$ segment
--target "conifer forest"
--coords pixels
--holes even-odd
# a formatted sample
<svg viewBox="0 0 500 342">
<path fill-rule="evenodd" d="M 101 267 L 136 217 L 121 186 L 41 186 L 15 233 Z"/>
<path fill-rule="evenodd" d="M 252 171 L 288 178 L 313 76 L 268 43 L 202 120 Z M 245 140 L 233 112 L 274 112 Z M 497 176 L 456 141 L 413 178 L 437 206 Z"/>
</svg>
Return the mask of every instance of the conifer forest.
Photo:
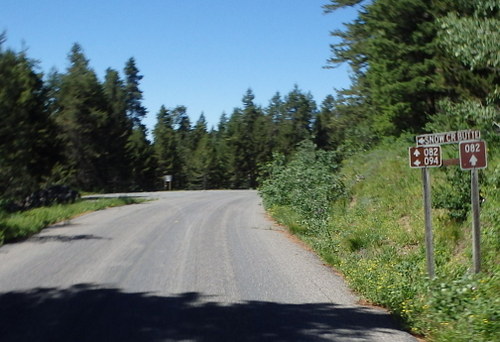
<svg viewBox="0 0 500 342">
<path fill-rule="evenodd" d="M 326 63 L 329 69 L 346 62 L 352 69 L 352 87 L 337 91 L 316 104 L 312 94 L 296 85 L 290 85 L 291 92 L 284 94 L 277 93 L 264 105 L 255 104 L 253 89 L 242 90 L 241 106 L 230 113 L 222 113 L 217 127 L 209 127 L 202 113 L 196 121 L 186 107 L 165 105 L 157 110 L 155 127 L 148 132 L 143 120 L 147 113 L 155 115 L 142 104 L 141 78 L 140 62 L 132 58 L 124 62 L 123 70 L 106 69 L 104 79 L 100 79 L 78 42 L 69 49 L 67 70 L 41 74 L 36 63 L 25 51 L 14 51 L 8 47 L 8 36 L 5 32 L 0 39 L 0 111 L 3 123 L 0 129 L 0 197 L 5 201 L 16 199 L 48 185 L 65 184 L 80 191 L 97 192 L 164 190 L 163 175 L 173 175 L 173 189 L 229 189 L 256 188 L 266 176 L 265 166 L 278 156 L 288 160 L 303 141 L 310 141 L 319 149 L 333 152 L 337 163 L 357 151 L 369 149 L 385 137 L 397 137 L 404 133 L 421 133 L 429 129 L 429 125 L 452 126 L 454 121 L 466 121 L 471 126 L 490 125 L 498 119 L 499 89 L 498 19 L 499 6 L 497 1 L 477 1 L 377 0 L 370 2 L 355 0 L 332 0 L 323 7 L 326 14 L 342 7 L 363 4 L 358 19 L 345 25 L 345 30 L 330 33 L 340 42 L 331 45 L 331 55 Z M 485 115 L 462 117 L 459 108 L 478 108 Z"/>
</svg>

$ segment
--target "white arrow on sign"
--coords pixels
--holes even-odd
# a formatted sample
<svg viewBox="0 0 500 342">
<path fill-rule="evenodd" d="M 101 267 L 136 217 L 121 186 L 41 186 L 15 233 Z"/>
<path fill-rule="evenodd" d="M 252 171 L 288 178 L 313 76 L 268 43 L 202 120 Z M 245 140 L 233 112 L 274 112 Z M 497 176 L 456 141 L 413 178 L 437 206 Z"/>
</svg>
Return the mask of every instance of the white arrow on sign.
<svg viewBox="0 0 500 342">
<path fill-rule="evenodd" d="M 424 138 L 420 138 L 418 141 L 419 144 L 422 145 L 425 143 L 425 139 Z"/>
<path fill-rule="evenodd" d="M 478 160 L 476 156 L 474 155 L 472 155 L 469 161 L 472 166 L 476 166 Z"/>
<path fill-rule="evenodd" d="M 417 157 L 421 154 L 418 149 L 415 149 L 414 153 L 412 154 L 416 157 Z"/>
<path fill-rule="evenodd" d="M 420 166 L 421 163 L 420 160 L 417 160 L 413 163 L 415 164 L 413 165 Z"/>
</svg>

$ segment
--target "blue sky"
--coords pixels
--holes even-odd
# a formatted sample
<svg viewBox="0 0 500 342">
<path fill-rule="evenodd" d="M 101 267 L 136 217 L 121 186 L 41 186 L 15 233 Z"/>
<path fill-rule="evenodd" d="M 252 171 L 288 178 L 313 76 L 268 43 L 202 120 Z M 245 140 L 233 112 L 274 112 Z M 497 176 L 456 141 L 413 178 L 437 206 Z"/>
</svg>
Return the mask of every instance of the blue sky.
<svg viewBox="0 0 500 342">
<path fill-rule="evenodd" d="M 240 107 L 242 97 L 249 87 L 254 91 L 256 103 L 265 107 L 277 90 L 284 96 L 297 84 L 303 91 L 310 91 L 319 105 L 328 94 L 335 94 L 335 90 L 348 87 L 350 82 L 347 68 L 323 69 L 330 54 L 329 44 L 335 42 L 328 32 L 343 27 L 342 23 L 352 21 L 357 13 L 351 8 L 324 16 L 321 6 L 329 0 L 142 0 L 1 0 L 0 31 L 7 31 L 6 46 L 18 50 L 26 48 L 29 57 L 40 61 L 40 70 L 46 72 L 54 67 L 62 73 L 68 67 L 67 54 L 75 41 L 82 46 L 91 66 L 102 80 L 106 68 L 110 67 L 121 71 L 129 58 L 134 57 L 143 79 L 140 84 L 144 97 L 143 103 L 149 113 L 145 123 L 151 129 L 160 106 L 164 105 L 169 108 L 185 104 L 194 123 L 203 111 L 210 125 L 216 125 L 223 111 L 230 115 L 235 107 Z"/>
</svg>

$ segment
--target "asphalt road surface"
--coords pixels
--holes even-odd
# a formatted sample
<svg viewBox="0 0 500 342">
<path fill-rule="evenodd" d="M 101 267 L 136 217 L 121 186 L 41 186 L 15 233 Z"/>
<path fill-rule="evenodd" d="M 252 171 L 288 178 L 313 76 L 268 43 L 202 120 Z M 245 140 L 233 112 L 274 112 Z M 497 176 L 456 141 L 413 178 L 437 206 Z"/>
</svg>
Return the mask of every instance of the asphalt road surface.
<svg viewBox="0 0 500 342">
<path fill-rule="evenodd" d="M 151 194 L 158 200 L 96 212 L 56 225 L 25 241 L 0 247 L 0 341 L 66 341 L 238 341 L 416 341 L 413 337 L 401 331 L 384 311 L 357 305 L 357 298 L 349 292 L 344 283 L 312 253 L 295 241 L 266 217 L 257 193 L 253 191 L 202 191 L 198 192 L 166 192 Z"/>
</svg>

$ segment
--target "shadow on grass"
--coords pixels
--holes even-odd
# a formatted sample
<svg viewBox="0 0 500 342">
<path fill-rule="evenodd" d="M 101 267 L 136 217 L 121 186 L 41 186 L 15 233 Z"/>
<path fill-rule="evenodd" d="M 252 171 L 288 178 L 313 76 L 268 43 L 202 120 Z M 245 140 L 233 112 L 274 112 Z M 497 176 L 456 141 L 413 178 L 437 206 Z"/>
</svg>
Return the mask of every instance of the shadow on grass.
<svg viewBox="0 0 500 342">
<path fill-rule="evenodd" d="M 109 341 L 253 341 L 349 341 L 369 339 L 368 332 L 385 331 L 389 334 L 396 333 L 395 327 L 386 314 L 368 309 L 327 304 L 283 304 L 270 302 L 252 301 L 236 303 L 216 303 L 214 298 L 197 293 L 186 293 L 165 297 L 144 293 L 128 293 L 112 288 L 101 288 L 87 284 L 80 284 L 67 289 L 39 288 L 28 291 L 11 292 L 0 294 L 0 334 L 2 342 L 23 341 Z"/>
<path fill-rule="evenodd" d="M 142 201 L 146 201 L 152 197 L 148 195 L 140 193 L 118 193 L 114 194 L 102 194 L 86 195 L 81 197 L 79 201 L 92 201 L 104 199 L 118 199 L 123 201 L 127 204 L 141 203 Z"/>
</svg>

